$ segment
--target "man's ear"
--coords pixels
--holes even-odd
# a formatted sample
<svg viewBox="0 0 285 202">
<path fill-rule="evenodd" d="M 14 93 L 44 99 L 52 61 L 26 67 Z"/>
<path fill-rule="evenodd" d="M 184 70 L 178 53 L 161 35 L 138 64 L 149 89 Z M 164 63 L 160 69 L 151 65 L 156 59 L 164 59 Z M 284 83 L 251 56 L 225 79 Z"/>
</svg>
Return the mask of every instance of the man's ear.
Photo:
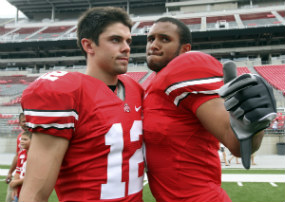
<svg viewBox="0 0 285 202">
<path fill-rule="evenodd" d="M 191 44 L 189 43 L 185 44 L 184 43 L 181 47 L 180 52 L 180 54 L 185 53 L 191 50 Z"/>
<path fill-rule="evenodd" d="M 81 41 L 82 48 L 83 48 L 87 55 L 89 54 L 93 54 L 95 53 L 94 48 L 95 43 L 91 40 L 86 38 L 82 38 Z"/>
</svg>

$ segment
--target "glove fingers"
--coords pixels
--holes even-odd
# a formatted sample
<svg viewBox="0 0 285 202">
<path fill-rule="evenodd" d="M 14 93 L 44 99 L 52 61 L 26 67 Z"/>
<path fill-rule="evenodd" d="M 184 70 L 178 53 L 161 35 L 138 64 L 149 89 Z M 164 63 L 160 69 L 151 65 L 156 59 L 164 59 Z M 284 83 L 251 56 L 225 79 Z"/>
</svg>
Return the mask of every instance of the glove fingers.
<svg viewBox="0 0 285 202">
<path fill-rule="evenodd" d="M 241 107 L 246 113 L 251 111 L 257 108 L 270 108 L 270 102 L 269 104 L 268 100 L 260 98 L 261 97 L 256 97 L 258 98 L 252 98 L 241 103 L 243 104 L 240 105 L 240 109 Z"/>
<path fill-rule="evenodd" d="M 250 108 L 255 108 L 263 106 L 272 106 L 275 110 L 275 102 L 274 98 L 273 93 L 268 91 L 272 91 L 272 88 L 270 88 L 263 82 L 259 82 L 259 84 L 253 86 L 249 86 L 246 88 L 242 89 L 236 93 L 233 97 L 226 99 L 225 104 L 226 109 L 229 110 L 234 110 L 241 105 L 241 108 L 245 111 L 249 111 L 252 109 Z M 261 78 L 256 78 L 259 79 Z"/>
<path fill-rule="evenodd" d="M 270 99 L 272 106 L 274 109 L 276 113 L 276 101 L 273 93 L 273 89 L 265 80 L 258 76 L 255 76 L 261 85 L 262 82 L 262 84 L 265 92 L 266 91 L 267 93 L 270 97 L 269 99 Z M 263 95 L 266 94 L 266 93 L 261 94 Z"/>
<path fill-rule="evenodd" d="M 269 101 L 261 98 L 253 98 L 243 102 L 239 107 L 236 107 L 236 109 L 232 108 L 231 111 L 232 115 L 236 117 L 238 119 L 242 119 L 245 113 L 250 115 L 246 118 L 251 122 L 254 122 L 258 120 L 269 112 L 275 112 L 273 111 L 275 110 L 268 106 L 272 106 L 267 102 Z M 259 114 L 251 115 L 251 113 L 249 112 L 256 109 L 261 109 L 257 111 L 259 111 Z M 254 113 L 256 111 L 252 112 Z"/>
<path fill-rule="evenodd" d="M 228 111 L 230 110 L 234 110 L 234 108 L 238 107 L 244 101 L 249 98 L 261 97 L 260 92 L 258 85 L 255 86 L 251 86 L 245 89 L 238 91 L 233 97 L 229 98 L 225 101 L 225 107 Z"/>
<path fill-rule="evenodd" d="M 247 113 L 246 114 L 244 117 L 244 123 L 250 124 L 256 122 L 262 121 L 266 121 L 270 123 L 276 116 L 276 113 L 269 108 L 257 108 Z"/>
<path fill-rule="evenodd" d="M 257 84 L 257 80 L 256 79 L 253 75 L 249 74 L 244 74 L 240 76 L 228 83 L 222 87 L 221 87 L 219 91 L 219 95 L 224 98 L 227 97 L 229 97 L 236 93 L 238 91 L 242 89 L 247 87 L 248 86 L 255 85 Z"/>
</svg>

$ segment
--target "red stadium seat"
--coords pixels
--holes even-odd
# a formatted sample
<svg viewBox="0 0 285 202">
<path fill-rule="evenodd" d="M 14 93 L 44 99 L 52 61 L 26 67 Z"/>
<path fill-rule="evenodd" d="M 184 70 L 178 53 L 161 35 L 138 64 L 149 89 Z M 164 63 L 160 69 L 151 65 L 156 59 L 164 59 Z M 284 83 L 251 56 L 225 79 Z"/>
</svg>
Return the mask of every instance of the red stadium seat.
<svg viewBox="0 0 285 202">
<path fill-rule="evenodd" d="M 136 81 L 138 82 L 148 73 L 146 72 L 127 72 L 127 76 L 128 75 Z"/>
<path fill-rule="evenodd" d="M 144 89 L 146 89 L 149 85 L 154 77 L 155 77 L 156 73 L 154 72 L 150 74 L 145 81 L 141 84 Z"/>
<path fill-rule="evenodd" d="M 251 73 L 249 69 L 246 67 L 237 67 L 237 74 L 240 75 L 248 73 Z"/>
<path fill-rule="evenodd" d="M 281 91 L 284 93 L 285 91 L 285 81 L 284 77 L 285 73 L 285 65 L 265 65 L 263 66 L 256 66 L 254 67 L 257 72 L 269 82 L 272 86 Z"/>
</svg>

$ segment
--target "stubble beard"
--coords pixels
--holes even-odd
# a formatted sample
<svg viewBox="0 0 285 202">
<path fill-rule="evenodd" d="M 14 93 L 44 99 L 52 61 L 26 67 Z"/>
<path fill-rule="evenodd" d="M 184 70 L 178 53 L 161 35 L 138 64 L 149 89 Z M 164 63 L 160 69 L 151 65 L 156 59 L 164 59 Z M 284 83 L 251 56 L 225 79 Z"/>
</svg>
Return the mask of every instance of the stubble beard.
<svg viewBox="0 0 285 202">
<path fill-rule="evenodd" d="M 158 72 L 168 65 L 169 62 L 173 60 L 173 59 L 179 55 L 180 55 L 180 50 L 181 44 L 177 49 L 173 56 L 174 57 L 169 58 L 163 62 L 164 61 L 160 62 L 161 61 L 156 62 L 147 59 L 147 62 L 148 68 L 155 72 Z"/>
</svg>

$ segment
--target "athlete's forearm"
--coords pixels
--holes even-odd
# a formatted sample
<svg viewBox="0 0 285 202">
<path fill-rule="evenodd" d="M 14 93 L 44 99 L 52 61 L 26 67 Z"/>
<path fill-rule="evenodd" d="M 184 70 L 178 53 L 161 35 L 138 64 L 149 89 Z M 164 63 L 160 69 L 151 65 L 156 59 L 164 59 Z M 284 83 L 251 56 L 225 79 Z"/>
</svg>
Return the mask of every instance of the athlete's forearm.
<svg viewBox="0 0 285 202">
<path fill-rule="evenodd" d="M 56 182 L 62 161 L 65 153 L 68 146 L 68 140 L 44 134 L 34 134 L 29 152 L 29 156 L 27 162 L 27 171 L 25 175 L 25 182 L 22 188 L 19 201 L 24 202 L 47 202 Z"/>
</svg>

